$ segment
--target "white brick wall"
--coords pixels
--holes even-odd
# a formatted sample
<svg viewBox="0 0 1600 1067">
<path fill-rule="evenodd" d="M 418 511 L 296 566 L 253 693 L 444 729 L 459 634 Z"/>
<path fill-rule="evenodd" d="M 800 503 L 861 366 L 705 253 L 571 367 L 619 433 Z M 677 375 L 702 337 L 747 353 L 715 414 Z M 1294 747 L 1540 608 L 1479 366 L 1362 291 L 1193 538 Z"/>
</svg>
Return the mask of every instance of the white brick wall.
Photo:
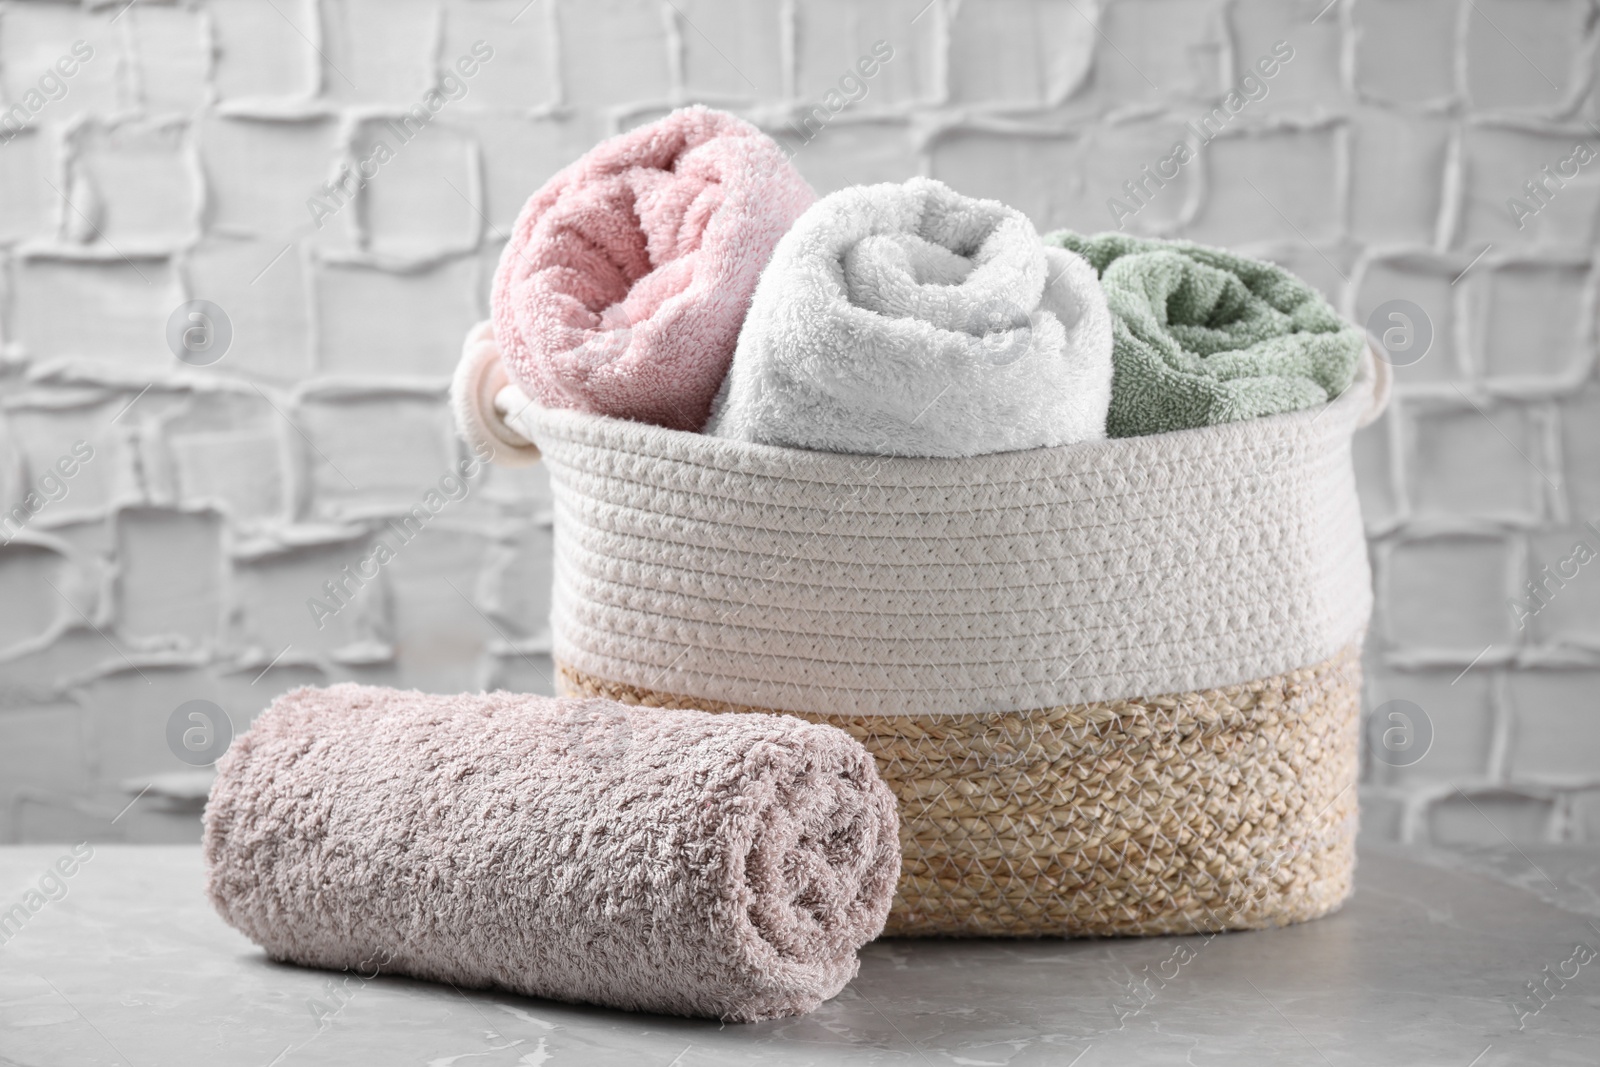
<svg viewBox="0 0 1600 1067">
<path fill-rule="evenodd" d="M 1107 228 L 1106 197 L 1158 158 L 1280 39 L 1294 45 L 1294 58 L 1129 228 L 1239 246 L 1301 271 L 1358 321 L 1397 297 L 1425 308 L 1437 338 L 1425 360 L 1400 369 L 1392 413 L 1359 439 L 1358 458 L 1380 595 L 1369 651 L 1369 706 L 1409 699 L 1432 720 L 1433 748 L 1409 767 L 1368 759 L 1365 832 L 1453 843 L 1513 837 L 1600 840 L 1600 563 L 1585 566 L 1520 630 L 1507 601 L 1542 567 L 1560 563 L 1600 513 L 1600 388 L 1595 385 L 1597 161 L 1518 229 L 1505 202 L 1580 141 L 1600 147 L 1592 0 L 1299 0 L 320 0 L 64 3 L 0 2 L 0 92 L 30 120 L 0 151 L 0 508 L 17 503 L 78 440 L 95 452 L 0 557 L 0 841 L 78 838 L 194 839 L 194 805 L 153 794 L 110 823 L 149 776 L 182 770 L 163 738 L 168 714 L 186 699 L 216 700 L 241 728 L 275 692 L 339 678 L 443 690 L 496 686 L 548 690 L 549 503 L 543 473 L 493 471 L 443 512 L 319 631 L 304 604 L 445 473 L 456 456 L 443 398 L 462 333 L 481 315 L 502 237 L 527 193 L 598 138 L 695 99 L 737 110 L 781 136 L 880 38 L 896 50 L 865 96 L 798 152 L 796 163 L 820 190 L 923 172 L 1024 208 L 1041 227 Z M 423 132 L 397 150 L 353 204 L 315 226 L 306 202 L 346 162 L 358 161 L 477 39 L 496 54 Z M 193 297 L 221 305 L 235 329 L 232 349 L 212 367 L 177 362 L 164 341 L 168 314 Z M 94 49 L 57 99 L 28 95 L 79 39 Z"/>
</svg>

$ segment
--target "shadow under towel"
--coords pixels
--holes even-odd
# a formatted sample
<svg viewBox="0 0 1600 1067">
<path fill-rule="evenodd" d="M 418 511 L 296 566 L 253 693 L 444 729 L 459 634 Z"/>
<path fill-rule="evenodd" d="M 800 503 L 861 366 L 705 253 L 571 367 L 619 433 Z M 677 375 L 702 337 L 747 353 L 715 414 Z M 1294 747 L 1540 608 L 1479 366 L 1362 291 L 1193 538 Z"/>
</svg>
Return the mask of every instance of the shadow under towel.
<svg viewBox="0 0 1600 1067">
<path fill-rule="evenodd" d="M 1029 219 L 997 201 L 969 198 L 932 179 L 915 178 L 905 183 L 850 187 L 813 204 L 779 243 L 756 289 L 727 379 L 704 432 L 717 437 L 836 453 L 936 457 L 961 457 L 1068 444 L 1103 437 L 1112 376 L 1110 315 L 1093 271 L 1079 255 L 1044 246 Z"/>
<path fill-rule="evenodd" d="M 804 1013 L 838 992 L 858 971 L 857 949 L 883 928 L 900 866 L 896 804 L 865 749 L 841 730 L 780 715 L 723 715 L 514 694 L 440 696 L 346 684 L 281 696 L 222 759 L 206 812 L 204 842 L 210 899 L 224 918 L 279 960 L 332 969 L 358 968 L 617 1008 L 747 1021 Z"/>
<path fill-rule="evenodd" d="M 1255 418 L 1318 406 L 1341 394 L 1353 381 L 1366 340 L 1362 332 L 1342 319 L 1312 286 L 1273 264 L 1202 245 L 1108 233 L 1089 237 L 1063 230 L 1044 235 L 1045 243 L 1082 254 L 1099 273 L 1113 320 L 1115 374 L 1107 423 L 1109 437 L 1139 436 Z"/>
</svg>

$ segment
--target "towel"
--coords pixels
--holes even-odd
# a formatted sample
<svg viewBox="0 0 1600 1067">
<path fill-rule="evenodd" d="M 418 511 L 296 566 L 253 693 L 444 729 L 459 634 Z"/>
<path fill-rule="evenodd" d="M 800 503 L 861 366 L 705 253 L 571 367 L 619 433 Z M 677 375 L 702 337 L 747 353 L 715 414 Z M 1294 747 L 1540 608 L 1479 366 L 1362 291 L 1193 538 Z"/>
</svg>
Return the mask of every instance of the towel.
<svg viewBox="0 0 1600 1067">
<path fill-rule="evenodd" d="M 1202 245 L 1137 238 L 1116 233 L 1085 237 L 1066 230 L 1045 235 L 1044 242 L 1082 254 L 1099 274 L 1113 316 L 1115 377 L 1106 429 L 1111 437 L 1137 436 L 1253 418 L 1318 406 L 1341 394 L 1353 381 L 1366 339 L 1307 284 L 1276 265 Z"/>
<path fill-rule="evenodd" d="M 222 917 L 279 960 L 332 969 L 355 967 L 573 1002 L 744 1022 L 802 1013 L 837 993 L 858 971 L 857 949 L 883 929 L 900 866 L 895 801 L 864 748 L 842 731 L 789 716 L 668 710 L 514 694 L 439 696 L 343 683 L 327 689 L 301 688 L 277 699 L 221 760 L 204 819 L 207 892 Z"/>
<path fill-rule="evenodd" d="M 1044 245 L 1026 216 L 996 201 L 969 198 L 932 179 L 915 178 L 905 183 L 851 187 L 813 204 L 781 241 L 759 283 L 730 370 L 705 432 L 715 436 L 831 452 L 955 458 L 1102 438 L 1112 379 L 1110 315 L 1091 266 L 1079 255 Z"/>
<path fill-rule="evenodd" d="M 538 404 L 699 431 L 725 374 L 757 279 L 779 239 L 816 197 L 773 140 L 733 115 L 695 105 L 607 140 L 550 179 L 525 205 L 499 262 L 491 299 L 494 342 L 511 378 Z"/>
</svg>

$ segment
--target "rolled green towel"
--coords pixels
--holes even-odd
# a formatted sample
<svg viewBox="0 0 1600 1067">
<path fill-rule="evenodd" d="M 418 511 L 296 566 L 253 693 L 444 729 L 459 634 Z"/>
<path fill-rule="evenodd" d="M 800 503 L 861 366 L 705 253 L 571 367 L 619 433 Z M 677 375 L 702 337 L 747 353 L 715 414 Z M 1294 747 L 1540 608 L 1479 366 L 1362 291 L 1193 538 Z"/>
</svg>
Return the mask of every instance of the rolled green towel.
<svg viewBox="0 0 1600 1067">
<path fill-rule="evenodd" d="M 1106 432 L 1112 437 L 1138 436 L 1259 417 L 1318 406 L 1339 395 L 1352 382 L 1366 341 L 1362 332 L 1342 319 L 1314 289 L 1287 271 L 1268 263 L 1193 243 L 1136 238 L 1114 232 L 1086 237 L 1063 229 L 1046 235 L 1043 242 L 1083 255 L 1100 275 L 1113 318 L 1113 387 Z"/>
</svg>

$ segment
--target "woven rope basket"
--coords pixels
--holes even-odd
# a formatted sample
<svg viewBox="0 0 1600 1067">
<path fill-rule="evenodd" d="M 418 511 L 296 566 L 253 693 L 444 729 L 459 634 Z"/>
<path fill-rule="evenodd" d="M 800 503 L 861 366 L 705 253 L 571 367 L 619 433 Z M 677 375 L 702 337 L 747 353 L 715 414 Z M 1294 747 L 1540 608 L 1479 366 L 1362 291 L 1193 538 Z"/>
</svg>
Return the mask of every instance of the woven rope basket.
<svg viewBox="0 0 1600 1067">
<path fill-rule="evenodd" d="M 1335 909 L 1353 888 L 1360 651 L 1372 597 L 1350 455 L 1350 435 L 1380 410 L 1387 390 L 1370 361 L 1354 387 L 1323 409 L 1204 429 L 957 460 L 851 457 L 756 446 L 561 411 L 526 409 L 512 427 L 536 443 L 551 473 L 556 511 L 554 650 L 562 692 L 654 706 L 790 713 L 843 728 L 865 744 L 901 803 L 904 868 L 887 933 L 913 935 L 1133 935 L 1264 927 L 1312 919 Z"/>
</svg>

